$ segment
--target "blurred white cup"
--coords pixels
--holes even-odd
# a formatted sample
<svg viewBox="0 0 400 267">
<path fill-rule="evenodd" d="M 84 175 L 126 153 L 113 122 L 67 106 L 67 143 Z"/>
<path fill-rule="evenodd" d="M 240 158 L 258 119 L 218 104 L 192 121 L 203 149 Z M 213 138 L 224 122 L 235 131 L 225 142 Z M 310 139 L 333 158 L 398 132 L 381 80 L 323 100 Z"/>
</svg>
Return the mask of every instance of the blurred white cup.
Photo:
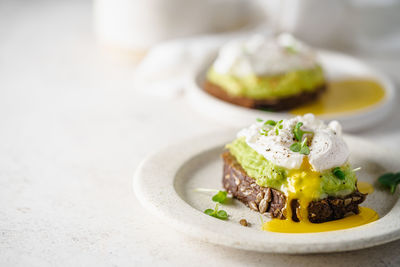
<svg viewBox="0 0 400 267">
<path fill-rule="evenodd" d="M 117 48 L 136 51 L 142 51 L 147 49 L 152 45 L 161 41 L 173 38 L 189 36 L 196 34 L 222 32 L 234 30 L 250 23 L 255 19 L 254 12 L 255 10 L 252 1 L 246 0 L 94 0 L 95 30 L 99 40 L 104 44 Z"/>
</svg>

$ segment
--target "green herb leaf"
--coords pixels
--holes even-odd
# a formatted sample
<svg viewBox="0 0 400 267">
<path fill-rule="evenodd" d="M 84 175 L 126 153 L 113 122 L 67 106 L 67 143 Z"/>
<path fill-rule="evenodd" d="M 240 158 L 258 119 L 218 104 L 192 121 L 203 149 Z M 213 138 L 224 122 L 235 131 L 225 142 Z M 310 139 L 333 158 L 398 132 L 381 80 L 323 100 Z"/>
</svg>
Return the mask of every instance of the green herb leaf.
<svg viewBox="0 0 400 267">
<path fill-rule="evenodd" d="M 276 124 L 276 121 L 272 120 L 268 120 L 263 124 L 266 126 L 276 126 L 277 122 Z M 266 136 L 267 136 L 270 131 L 272 130 L 271 128 L 267 129 L 264 129 L 264 128 L 260 130 L 260 134 Z M 276 127 L 272 128 L 275 129 L 275 128 Z"/>
<path fill-rule="evenodd" d="M 310 131 L 304 131 L 299 128 L 304 125 L 303 124 L 302 122 L 298 122 L 293 129 L 293 133 L 295 137 L 295 138 L 297 141 L 301 141 L 303 137 L 303 135 L 307 133 L 312 134 L 314 133 Z"/>
<path fill-rule="evenodd" d="M 301 148 L 302 148 L 300 143 L 296 142 L 297 143 L 293 143 L 290 147 L 290 150 L 294 152 L 300 152 Z"/>
<path fill-rule="evenodd" d="M 299 153 L 301 154 L 308 155 L 310 152 L 309 148 L 306 144 L 305 146 L 302 146 Z"/>
<path fill-rule="evenodd" d="M 226 211 L 224 210 L 219 210 L 216 215 L 216 217 L 220 219 L 225 220 L 228 218 L 228 215 Z"/>
<path fill-rule="evenodd" d="M 290 147 L 290 150 L 294 152 L 299 152 L 301 154 L 308 155 L 310 152 L 310 150 L 308 146 L 307 145 L 307 138 L 305 138 L 301 143 L 297 142 L 293 143 Z"/>
<path fill-rule="evenodd" d="M 214 210 L 210 209 L 207 209 L 203 212 L 208 215 L 222 220 L 226 220 L 228 217 L 228 215 L 226 211 L 222 210 L 218 210 L 218 203 L 217 203 Z"/>
<path fill-rule="evenodd" d="M 206 209 L 204 212 L 204 213 L 210 215 L 211 217 L 214 212 L 214 210 L 212 209 Z"/>
<path fill-rule="evenodd" d="M 227 192 L 225 191 L 220 191 L 212 197 L 212 200 L 215 202 L 221 203 L 225 202 L 225 201 L 227 197 Z"/>
<path fill-rule="evenodd" d="M 276 135 L 279 135 L 279 129 L 282 129 L 283 127 L 282 123 L 283 121 L 283 120 L 281 120 L 277 123 L 276 123 L 275 127 L 274 127 Z"/>
<path fill-rule="evenodd" d="M 277 124 L 276 121 L 272 120 L 267 120 L 264 124 L 264 125 L 268 125 L 275 126 Z"/>
<path fill-rule="evenodd" d="M 261 129 L 260 132 L 261 135 L 267 136 L 269 132 L 269 130 Z"/>
<path fill-rule="evenodd" d="M 394 194 L 398 184 L 400 184 L 400 172 L 396 173 L 388 173 L 381 175 L 378 179 L 379 183 L 388 188 L 389 188 L 391 193 Z"/>
<path fill-rule="evenodd" d="M 338 179 L 343 180 L 345 179 L 345 175 L 343 171 L 339 168 L 341 167 L 337 167 L 333 169 L 332 172 Z"/>
<path fill-rule="evenodd" d="M 256 121 L 259 122 L 263 122 L 263 119 L 259 118 L 256 118 Z"/>
<path fill-rule="evenodd" d="M 305 138 L 302 142 L 303 135 L 306 133 L 312 133 L 314 132 L 304 131 L 299 128 L 304 125 L 303 124 L 302 122 L 298 122 L 293 129 L 293 133 L 295 138 L 298 142 L 294 143 L 290 148 L 293 152 L 300 152 L 300 154 L 308 155 L 310 152 L 310 150 L 307 144 L 307 138 Z M 302 143 L 297 143 L 300 142 Z"/>
<path fill-rule="evenodd" d="M 302 137 L 304 133 L 300 128 L 303 124 L 302 122 L 298 122 L 295 126 L 293 130 L 294 135 L 297 141 L 301 141 L 302 139 Z"/>
</svg>

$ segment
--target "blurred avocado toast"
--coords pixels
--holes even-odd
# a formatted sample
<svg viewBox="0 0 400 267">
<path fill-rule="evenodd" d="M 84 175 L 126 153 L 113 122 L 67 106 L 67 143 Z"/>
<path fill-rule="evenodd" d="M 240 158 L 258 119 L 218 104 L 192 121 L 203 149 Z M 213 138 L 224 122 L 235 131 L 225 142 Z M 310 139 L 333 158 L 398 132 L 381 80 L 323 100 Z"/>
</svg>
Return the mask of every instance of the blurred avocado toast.
<svg viewBox="0 0 400 267">
<path fill-rule="evenodd" d="M 350 152 L 342 136 L 341 125 L 336 121 L 332 121 L 327 125 L 310 114 L 279 121 L 258 119 L 253 125 L 240 131 L 234 141 L 227 145 L 222 157 L 224 162 L 223 179 L 223 187 L 233 196 L 253 210 L 274 218 L 296 222 L 321 223 L 341 219 L 350 214 L 360 214 L 359 205 L 366 199 L 366 194 L 360 193 L 357 187 L 357 177 L 348 160 Z M 377 217 L 375 212 L 372 217 Z"/>
<path fill-rule="evenodd" d="M 288 34 L 282 34 L 276 38 L 268 39 L 260 35 L 256 35 L 246 40 L 235 40 L 228 43 L 220 49 L 218 57 L 208 71 L 204 89 L 210 94 L 222 100 L 245 107 L 265 109 L 277 111 L 290 109 L 316 99 L 325 89 L 326 83 L 322 69 L 313 50 Z"/>
</svg>

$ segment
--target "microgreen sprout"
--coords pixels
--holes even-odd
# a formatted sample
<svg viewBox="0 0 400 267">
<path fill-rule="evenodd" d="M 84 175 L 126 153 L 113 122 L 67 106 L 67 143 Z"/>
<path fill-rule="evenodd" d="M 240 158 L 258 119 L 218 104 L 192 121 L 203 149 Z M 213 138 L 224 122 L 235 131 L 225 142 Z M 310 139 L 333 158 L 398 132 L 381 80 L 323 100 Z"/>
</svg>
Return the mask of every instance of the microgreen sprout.
<svg viewBox="0 0 400 267">
<path fill-rule="evenodd" d="M 299 122 L 294 126 L 293 130 L 294 138 L 297 142 L 293 143 L 290 147 L 290 151 L 291 150 L 294 152 L 298 152 L 301 154 L 308 155 L 310 152 L 310 150 L 307 144 L 307 139 L 306 137 L 303 141 L 303 135 L 308 133 L 313 134 L 313 132 L 309 131 L 303 131 L 301 128 L 302 125 L 303 127 L 303 122 Z"/>
<path fill-rule="evenodd" d="M 276 121 L 272 120 L 267 120 L 264 124 L 264 125 L 268 125 L 275 126 L 277 124 Z"/>
<path fill-rule="evenodd" d="M 274 127 L 274 128 L 276 135 L 279 135 L 279 129 L 282 129 L 283 127 L 282 123 L 283 121 L 284 120 L 280 120 Z"/>
<path fill-rule="evenodd" d="M 384 187 L 389 188 L 391 193 L 392 193 L 393 195 L 396 190 L 398 184 L 400 184 L 400 172 L 396 173 L 388 173 L 381 175 L 378 179 L 379 183 L 381 183 Z"/>
<path fill-rule="evenodd" d="M 303 137 L 304 134 L 308 133 L 312 134 L 314 132 L 308 131 L 304 131 L 299 128 L 304 125 L 303 124 L 302 122 L 298 122 L 293 129 L 293 133 L 295 137 L 295 138 L 297 141 L 301 141 Z"/>
<path fill-rule="evenodd" d="M 278 135 L 279 135 L 279 130 L 283 128 L 283 124 L 282 126 L 283 120 L 281 120 L 277 122 L 273 120 L 268 120 L 264 122 L 264 126 L 270 127 L 268 126 L 273 126 L 272 130 L 271 128 L 267 129 L 263 128 L 260 130 L 260 134 L 263 135 L 267 136 L 270 131 L 273 130 L 274 130 L 275 134 Z"/>
<path fill-rule="evenodd" d="M 301 143 L 297 142 L 293 143 L 290 147 L 290 150 L 294 152 L 299 152 L 301 154 L 308 155 L 310 152 L 310 150 L 308 146 L 307 145 L 307 138 L 305 138 Z"/>
<path fill-rule="evenodd" d="M 274 128 L 269 127 L 271 126 L 275 126 L 276 128 L 277 122 L 273 120 L 268 120 L 266 121 L 265 121 L 263 125 L 268 127 L 267 129 L 263 128 L 260 130 L 260 134 L 266 136 L 267 136 L 269 132 L 273 129 L 276 129 Z M 259 121 L 262 122 L 262 121 L 263 120 Z"/>
<path fill-rule="evenodd" d="M 228 216 L 227 212 L 224 210 L 218 210 L 218 203 L 217 203 L 214 210 L 212 209 L 207 209 L 203 212 L 206 214 L 213 217 L 223 220 L 227 220 Z"/>
<path fill-rule="evenodd" d="M 260 131 L 261 136 L 262 135 L 263 135 L 267 136 L 270 130 L 262 129 Z"/>
<path fill-rule="evenodd" d="M 301 144 L 297 142 L 293 143 L 290 147 L 290 150 L 294 152 L 300 152 L 301 148 Z"/>
<path fill-rule="evenodd" d="M 345 179 L 345 175 L 343 171 L 339 168 L 341 167 L 337 167 L 333 169 L 332 172 L 338 179 L 343 180 Z"/>
<path fill-rule="evenodd" d="M 356 172 L 362 169 L 361 167 L 358 167 L 356 168 L 351 171 Z"/>
<path fill-rule="evenodd" d="M 212 197 L 212 201 L 220 203 L 224 203 L 227 197 L 227 192 L 225 191 L 217 191 L 219 192 Z"/>
<path fill-rule="evenodd" d="M 300 154 L 308 155 L 310 152 L 310 150 L 308 146 L 307 145 L 307 138 L 305 138 L 301 144 Z"/>
<path fill-rule="evenodd" d="M 259 122 L 263 122 L 263 119 L 259 118 L 256 118 L 256 121 Z"/>
</svg>

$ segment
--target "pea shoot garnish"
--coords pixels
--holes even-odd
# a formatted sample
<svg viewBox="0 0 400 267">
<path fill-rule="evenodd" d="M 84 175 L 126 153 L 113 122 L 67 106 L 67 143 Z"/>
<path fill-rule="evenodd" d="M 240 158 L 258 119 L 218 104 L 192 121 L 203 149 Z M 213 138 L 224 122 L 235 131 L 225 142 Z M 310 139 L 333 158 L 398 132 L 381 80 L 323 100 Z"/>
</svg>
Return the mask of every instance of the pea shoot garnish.
<svg viewBox="0 0 400 267">
<path fill-rule="evenodd" d="M 282 126 L 283 120 L 281 120 L 277 122 L 273 120 L 266 120 L 263 125 L 267 127 L 268 128 L 263 128 L 260 130 L 260 134 L 263 135 L 267 136 L 270 131 L 273 130 L 274 130 L 275 134 L 278 135 L 279 135 L 279 130 L 283 128 L 283 124 Z M 256 120 L 259 122 L 263 122 L 263 120 L 259 119 Z M 272 126 L 273 128 L 270 127 Z"/>
<path fill-rule="evenodd" d="M 339 168 L 341 167 L 337 167 L 333 169 L 332 172 L 338 179 L 343 180 L 345 179 L 345 175 L 343 171 Z"/>
<path fill-rule="evenodd" d="M 276 121 L 272 120 L 267 120 L 264 124 L 265 125 L 269 125 L 274 126 L 278 123 Z"/>
<path fill-rule="evenodd" d="M 262 129 L 260 131 L 261 136 L 262 135 L 267 136 L 270 130 Z"/>
<path fill-rule="evenodd" d="M 301 128 L 302 125 L 303 127 L 303 123 L 302 122 L 298 122 L 293 129 L 294 139 L 298 142 L 293 143 L 290 147 L 290 150 L 294 152 L 298 152 L 301 154 L 308 155 L 310 152 L 310 150 L 307 144 L 307 138 L 305 138 L 302 142 L 303 136 L 303 135 L 308 133 L 313 134 L 313 132 L 307 131 L 303 131 Z"/>
<path fill-rule="evenodd" d="M 268 128 L 264 128 L 260 129 L 260 134 L 265 136 L 269 135 L 268 134 L 273 128 L 270 127 L 272 126 L 276 126 L 277 122 L 273 120 L 268 120 L 266 121 L 265 121 L 263 125 L 267 127 Z M 263 120 L 262 120 L 258 122 L 263 122 Z"/>
<path fill-rule="evenodd" d="M 306 138 L 300 143 L 301 142 L 297 142 L 293 143 L 290 147 L 290 150 L 294 152 L 299 152 L 300 154 L 307 155 L 310 153 L 310 150 L 307 144 L 307 138 Z"/>
<path fill-rule="evenodd" d="M 305 131 L 301 130 L 301 128 L 299 127 L 303 126 L 303 123 L 302 122 L 298 122 L 293 129 L 293 133 L 295 137 L 295 138 L 297 141 L 301 141 L 302 139 L 304 134 L 308 133 L 312 134 L 314 132 L 309 131 Z"/>
<path fill-rule="evenodd" d="M 389 189 L 392 194 L 394 194 L 396 190 L 398 184 L 400 184 L 400 172 L 396 173 L 387 173 L 382 175 L 378 178 L 378 182 L 381 184 L 385 187 Z"/>
<path fill-rule="evenodd" d="M 205 209 L 204 213 L 211 216 L 222 220 L 226 220 L 228 219 L 228 215 L 226 211 L 224 210 L 218 210 L 218 206 L 220 202 L 222 204 L 226 202 L 228 192 L 214 189 L 200 188 L 196 188 L 195 191 L 198 192 L 218 192 L 212 197 L 212 201 L 217 202 L 215 208 L 216 209 Z"/>
<path fill-rule="evenodd" d="M 282 129 L 283 127 L 282 123 L 283 121 L 284 120 L 280 120 L 274 127 L 276 135 L 279 135 L 279 129 Z"/>
<path fill-rule="evenodd" d="M 215 209 L 207 209 L 203 212 L 208 215 L 222 220 L 226 220 L 228 219 L 228 215 L 226 211 L 224 210 L 218 210 L 218 202 L 215 207 Z"/>
<path fill-rule="evenodd" d="M 225 191 L 217 191 L 219 192 L 212 197 L 212 201 L 220 203 L 224 203 L 227 197 L 227 192 Z"/>
</svg>

